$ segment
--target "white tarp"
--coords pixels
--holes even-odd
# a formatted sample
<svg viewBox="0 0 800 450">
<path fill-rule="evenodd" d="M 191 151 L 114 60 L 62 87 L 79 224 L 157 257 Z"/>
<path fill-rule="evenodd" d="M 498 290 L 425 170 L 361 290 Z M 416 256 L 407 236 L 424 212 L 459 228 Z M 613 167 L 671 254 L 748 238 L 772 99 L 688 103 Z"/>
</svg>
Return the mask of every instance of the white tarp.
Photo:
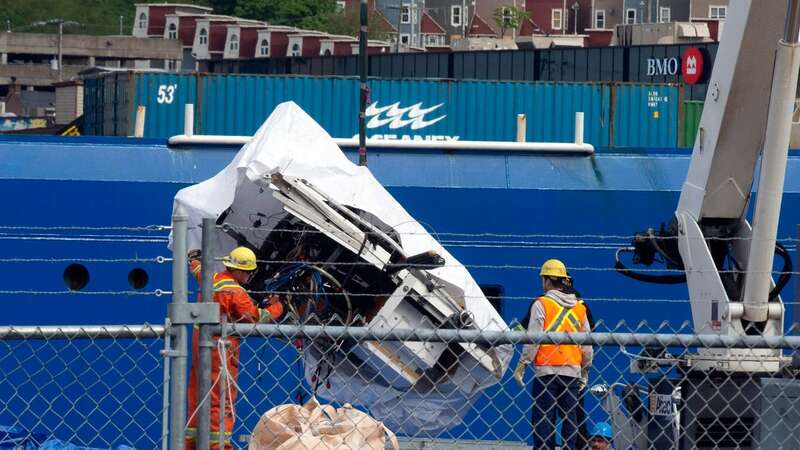
<svg viewBox="0 0 800 450">
<path fill-rule="evenodd" d="M 260 221 L 258 229 L 243 232 L 253 244 L 263 241 L 270 230 L 287 214 L 269 188 L 269 177 L 274 174 L 304 178 L 338 203 L 370 213 L 395 230 L 407 256 L 433 250 L 445 258 L 445 266 L 429 271 L 435 276 L 457 287 L 462 291 L 466 309 L 473 314 L 476 327 L 483 330 L 507 330 L 507 326 L 482 293 L 478 285 L 465 268 L 454 258 L 384 189 L 367 168 L 352 163 L 319 125 L 293 102 L 281 103 L 228 166 L 212 178 L 182 190 L 175 196 L 174 209 L 182 208 L 189 219 L 188 249 L 200 248 L 201 232 L 199 225 L 203 217 L 216 217 L 231 208 L 225 222 L 235 226 L 252 227 L 255 219 Z M 408 432 L 443 429 L 457 424 L 470 405 L 468 399 L 498 380 L 482 373 L 479 379 L 462 365 L 450 379 L 430 392 L 416 392 L 378 384 L 343 367 L 334 369 L 329 379 L 330 388 L 322 386 L 318 394 L 324 398 L 367 406 L 374 416 L 396 431 Z M 223 236 L 215 245 L 215 255 L 224 255 L 236 245 L 232 237 Z M 510 346 L 495 348 L 504 373 L 512 354 Z M 306 354 L 306 378 L 315 372 L 316 361 Z"/>
</svg>

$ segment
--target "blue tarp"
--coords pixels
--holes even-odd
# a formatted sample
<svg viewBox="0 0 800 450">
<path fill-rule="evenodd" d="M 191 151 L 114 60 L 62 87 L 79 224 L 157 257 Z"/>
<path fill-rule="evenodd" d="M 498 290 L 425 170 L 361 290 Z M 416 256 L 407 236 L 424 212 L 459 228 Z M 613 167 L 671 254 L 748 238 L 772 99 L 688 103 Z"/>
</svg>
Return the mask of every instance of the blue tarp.
<svg viewBox="0 0 800 450">
<path fill-rule="evenodd" d="M 4 426 L 0 425 L 0 450 L 102 450 L 104 449 L 78 446 L 73 444 L 56 439 L 50 439 L 44 434 L 40 433 L 30 432 L 20 427 L 12 426 Z M 115 450 L 135 450 L 130 446 L 118 446 Z"/>
</svg>

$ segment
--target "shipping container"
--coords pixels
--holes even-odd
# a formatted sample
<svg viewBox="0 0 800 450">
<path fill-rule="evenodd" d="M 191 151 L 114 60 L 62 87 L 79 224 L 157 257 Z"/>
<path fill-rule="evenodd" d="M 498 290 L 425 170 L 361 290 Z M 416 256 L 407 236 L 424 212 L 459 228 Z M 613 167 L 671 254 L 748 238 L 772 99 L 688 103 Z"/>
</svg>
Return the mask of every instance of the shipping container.
<svg viewBox="0 0 800 450">
<path fill-rule="evenodd" d="M 162 137 L 183 133 L 184 104 L 189 103 L 196 103 L 196 76 L 188 74 L 182 75 L 170 73 L 131 71 L 119 71 L 99 75 L 85 80 L 84 99 L 84 126 L 86 134 L 112 136 L 131 136 L 134 132 L 136 111 L 138 106 L 145 106 L 145 118 L 144 137 Z"/>
<path fill-rule="evenodd" d="M 511 141 L 516 139 L 517 115 L 526 115 L 526 140 L 542 142 L 570 142 L 574 140 L 575 114 L 583 111 L 585 120 L 584 140 L 598 147 L 673 147 L 677 145 L 680 90 L 678 86 L 616 83 L 579 83 L 372 79 L 370 104 L 367 113 L 368 137 L 378 139 Z M 137 104 L 146 107 L 145 137 L 166 137 L 182 133 L 185 103 L 195 103 L 195 132 L 199 134 L 252 135 L 278 104 L 290 100 L 299 104 L 334 137 L 348 138 L 357 135 L 359 86 L 357 78 L 337 77 L 302 77 L 235 75 L 179 75 L 159 73 L 125 72 L 102 75 L 86 82 L 87 133 L 110 135 L 132 135 Z"/>
<path fill-rule="evenodd" d="M 677 86 L 645 84 L 622 84 L 614 86 L 612 103 L 613 112 L 612 147 L 641 147 L 660 148 L 676 147 L 678 143 L 678 130 L 680 99 L 680 91 Z"/>
<path fill-rule="evenodd" d="M 700 101 L 685 101 L 683 107 L 683 120 L 682 127 L 683 129 L 681 142 L 679 144 L 680 147 L 693 147 L 699 127 L 699 125 L 703 110 L 704 102 Z"/>
<path fill-rule="evenodd" d="M 380 139 L 450 140 L 486 140 L 511 141 L 516 138 L 517 114 L 525 114 L 527 119 L 527 137 L 529 141 L 571 142 L 574 138 L 575 112 L 583 112 L 585 117 L 585 140 L 598 146 L 608 146 L 608 126 L 610 115 L 610 84 L 483 82 L 474 81 L 392 80 L 371 80 L 371 103 L 367 115 L 368 137 Z M 352 137 L 358 133 L 358 80 L 353 78 L 225 76 L 211 75 L 201 77 L 198 129 L 207 134 L 249 135 L 254 133 L 271 111 L 280 103 L 289 100 L 296 102 L 334 137 Z"/>
<path fill-rule="evenodd" d="M 411 53 L 369 55 L 368 72 L 369 77 L 397 79 L 426 78 L 461 80 L 588 82 L 625 82 L 682 84 L 682 56 L 688 48 L 698 48 L 703 56 L 703 76 L 697 84 L 685 86 L 685 100 L 704 100 L 710 74 L 717 54 L 717 43 L 655 45 L 627 47 L 566 48 L 523 50 Z M 286 75 L 337 76 L 357 76 L 358 61 L 356 55 L 280 58 L 264 58 L 256 60 L 226 60 L 209 62 L 209 71 L 216 73 L 230 73 Z"/>
</svg>

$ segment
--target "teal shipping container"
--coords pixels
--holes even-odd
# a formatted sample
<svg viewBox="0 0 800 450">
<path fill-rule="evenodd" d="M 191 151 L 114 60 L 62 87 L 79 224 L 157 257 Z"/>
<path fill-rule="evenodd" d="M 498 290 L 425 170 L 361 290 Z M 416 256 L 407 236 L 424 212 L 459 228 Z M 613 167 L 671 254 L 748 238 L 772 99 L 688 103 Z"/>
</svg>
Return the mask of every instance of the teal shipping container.
<svg viewBox="0 0 800 450">
<path fill-rule="evenodd" d="M 184 104 L 189 103 L 196 103 L 197 88 L 195 75 L 152 72 L 129 71 L 110 72 L 84 80 L 84 129 L 86 134 L 112 136 L 130 136 L 134 134 L 135 119 L 138 106 L 145 106 L 145 116 L 144 137 L 166 137 L 183 133 Z"/>
<path fill-rule="evenodd" d="M 675 147 L 677 143 L 680 90 L 676 86 L 637 84 L 370 79 L 371 94 L 367 115 L 367 136 L 376 139 L 511 141 L 516 140 L 517 116 L 526 115 L 526 137 L 528 141 L 549 142 L 570 142 L 574 141 L 575 113 L 584 112 L 584 141 L 599 147 Z M 136 72 L 123 72 L 103 75 L 87 81 L 85 91 L 86 133 L 102 135 L 132 135 L 137 105 L 146 106 L 145 137 L 167 137 L 183 133 L 184 103 L 195 103 L 195 133 L 214 135 L 252 135 L 280 102 L 295 101 L 334 137 L 347 138 L 357 135 L 359 86 L 356 78 L 240 75 L 173 74 Z"/>
<path fill-rule="evenodd" d="M 681 100 L 679 87 L 667 85 L 637 84 L 621 84 L 615 86 L 613 98 L 613 125 L 611 142 L 613 147 L 652 147 L 669 148 L 678 146 L 679 123 L 680 119 L 679 113 Z"/>
<path fill-rule="evenodd" d="M 528 141 L 571 142 L 574 138 L 575 112 L 585 112 L 585 141 L 600 146 L 608 146 L 608 122 L 610 115 L 610 84 L 577 83 L 413 80 L 382 80 L 370 80 L 371 95 L 367 116 L 367 131 L 370 138 L 387 139 L 512 141 L 516 139 L 517 114 L 526 114 Z M 212 75 L 201 77 L 198 130 L 206 134 L 252 135 L 277 104 L 289 100 L 296 102 L 334 137 L 352 137 L 358 133 L 358 80 L 353 78 L 281 77 Z"/>
</svg>

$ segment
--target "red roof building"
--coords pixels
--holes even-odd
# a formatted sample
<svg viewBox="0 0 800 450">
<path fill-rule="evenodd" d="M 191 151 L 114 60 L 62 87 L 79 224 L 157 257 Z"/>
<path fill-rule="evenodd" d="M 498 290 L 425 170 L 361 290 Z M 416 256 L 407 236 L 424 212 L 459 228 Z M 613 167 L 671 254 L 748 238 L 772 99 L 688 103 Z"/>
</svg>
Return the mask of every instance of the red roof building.
<svg viewBox="0 0 800 450">
<path fill-rule="evenodd" d="M 425 48 L 432 51 L 445 51 L 449 49 L 449 47 L 446 43 L 446 30 L 425 11 L 422 16 L 422 20 L 420 26 L 422 37 L 422 43 Z"/>
<path fill-rule="evenodd" d="M 468 31 L 468 37 L 496 37 L 498 34 L 482 17 L 477 14 L 473 14 L 469 24 Z"/>
<path fill-rule="evenodd" d="M 289 35 L 298 32 L 296 28 L 285 26 L 276 26 L 270 25 L 265 28 L 258 30 L 257 37 L 258 42 L 256 56 L 257 58 L 274 57 L 285 57 L 287 53 L 289 39 Z"/>
<path fill-rule="evenodd" d="M 166 24 L 167 16 L 179 13 L 201 15 L 212 13 L 212 9 L 207 7 L 186 4 L 174 3 L 144 3 L 142 4 L 136 4 L 136 11 L 134 17 L 133 31 L 132 34 L 135 37 L 162 37 L 165 35 L 167 23 Z"/>
</svg>

